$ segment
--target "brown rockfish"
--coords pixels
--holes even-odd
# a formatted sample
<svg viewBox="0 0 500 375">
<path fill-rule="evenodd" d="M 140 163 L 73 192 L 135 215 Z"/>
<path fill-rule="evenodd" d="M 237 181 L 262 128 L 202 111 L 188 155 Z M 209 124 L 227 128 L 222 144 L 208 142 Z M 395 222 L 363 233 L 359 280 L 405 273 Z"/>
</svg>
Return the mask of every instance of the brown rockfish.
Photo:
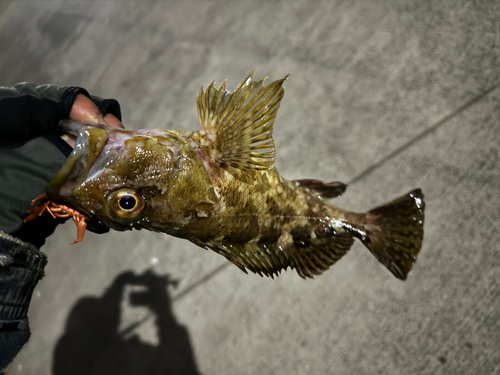
<svg viewBox="0 0 500 375">
<path fill-rule="evenodd" d="M 366 213 L 354 213 L 329 205 L 324 199 L 338 196 L 344 192 L 346 186 L 340 182 L 326 183 L 316 180 L 286 181 L 274 167 L 275 146 L 272 136 L 274 122 L 284 91 L 282 85 L 288 76 L 264 87 L 263 80 L 253 80 L 253 71 L 239 85 L 233 93 L 226 91 L 225 82 L 217 89 L 213 83 L 199 93 L 197 105 L 201 130 L 192 132 L 177 130 L 142 130 L 134 131 L 68 120 L 62 122 L 61 128 L 77 137 L 76 146 L 66 163 L 46 189 L 46 197 L 72 208 L 88 218 L 96 218 L 114 230 L 146 229 L 165 233 L 188 240 L 199 246 L 219 253 L 241 269 L 272 276 L 291 266 L 303 278 L 320 274 L 340 259 L 350 248 L 355 238 L 359 239 L 378 260 L 398 278 L 405 280 L 420 251 L 423 236 L 424 208 L 423 195 L 419 189 Z"/>
</svg>

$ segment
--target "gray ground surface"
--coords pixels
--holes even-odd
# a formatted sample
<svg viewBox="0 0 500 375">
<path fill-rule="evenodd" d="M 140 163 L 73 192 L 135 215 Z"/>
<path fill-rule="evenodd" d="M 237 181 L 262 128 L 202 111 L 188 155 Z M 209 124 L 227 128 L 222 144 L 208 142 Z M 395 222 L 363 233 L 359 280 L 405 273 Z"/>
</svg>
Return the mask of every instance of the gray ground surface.
<svg viewBox="0 0 500 375">
<path fill-rule="evenodd" d="M 50 256 L 45 277 L 37 287 L 30 312 L 33 336 L 10 370 L 12 374 L 58 374 L 69 363 L 88 374 L 141 374 L 174 373 L 178 366 L 195 363 L 202 374 L 500 374 L 500 277 L 499 235 L 500 51 L 500 4 L 495 1 L 183 1 L 132 2 L 120 1 L 16 1 L 0 2 L 0 85 L 11 85 L 20 81 L 82 86 L 95 94 L 120 100 L 127 128 L 198 128 L 195 100 L 200 86 L 227 78 L 231 90 L 251 69 L 258 68 L 257 75 L 276 79 L 291 73 L 275 127 L 278 170 L 287 178 L 317 178 L 351 183 L 346 194 L 334 204 L 360 212 L 421 186 L 426 196 L 427 212 L 424 243 L 419 260 L 406 283 L 396 279 L 359 244 L 329 271 L 314 280 L 305 281 L 291 271 L 274 280 L 245 274 L 214 253 L 204 251 L 185 241 L 149 232 L 112 233 L 100 236 L 88 233 L 84 243 L 70 247 L 76 232 L 71 222 L 59 228 L 43 250 Z M 178 280 L 177 287 L 159 284 L 157 277 L 118 276 L 129 270 L 139 276 L 148 270 Z M 149 297 L 139 293 L 149 289 Z"/>
</svg>

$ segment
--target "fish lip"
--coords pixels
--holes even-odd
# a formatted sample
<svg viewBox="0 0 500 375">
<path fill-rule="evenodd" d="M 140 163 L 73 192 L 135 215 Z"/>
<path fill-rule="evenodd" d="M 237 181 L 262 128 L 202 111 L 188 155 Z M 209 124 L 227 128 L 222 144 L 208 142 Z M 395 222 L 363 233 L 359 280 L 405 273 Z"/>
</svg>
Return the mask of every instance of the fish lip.
<svg viewBox="0 0 500 375">
<path fill-rule="evenodd" d="M 73 198 L 73 192 L 87 179 L 89 171 L 101 154 L 108 140 L 108 128 L 115 129 L 111 127 L 98 124 L 69 120 L 63 120 L 59 123 L 63 130 L 77 137 L 74 149 L 58 172 L 46 187 L 46 193 L 50 198 L 62 200 L 70 204 L 76 209 L 89 217 L 95 216 L 87 209 L 78 204 L 78 200 Z"/>
</svg>

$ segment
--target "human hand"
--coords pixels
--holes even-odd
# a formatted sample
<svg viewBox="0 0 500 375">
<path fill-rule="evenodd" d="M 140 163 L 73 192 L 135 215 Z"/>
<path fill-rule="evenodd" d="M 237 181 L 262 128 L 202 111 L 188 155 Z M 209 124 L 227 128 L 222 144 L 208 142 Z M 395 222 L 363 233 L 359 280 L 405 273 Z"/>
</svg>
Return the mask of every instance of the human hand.
<svg viewBox="0 0 500 375">
<path fill-rule="evenodd" d="M 87 121 L 120 128 L 124 128 L 123 124 L 116 116 L 111 113 L 107 113 L 104 117 L 98 107 L 86 96 L 82 94 L 78 94 L 76 97 L 70 112 L 69 119 Z M 73 148 L 75 147 L 76 136 L 65 134 L 60 137 L 64 140 Z"/>
<path fill-rule="evenodd" d="M 27 223 L 22 222 L 28 215 L 32 200 L 44 193 L 45 187 L 58 172 L 75 145 L 75 137 L 66 134 L 61 136 L 62 132 L 59 126 L 60 121 L 68 118 L 76 120 L 87 121 L 122 128 L 120 106 L 116 100 L 90 96 L 85 89 L 77 87 L 61 87 L 53 85 L 38 86 L 31 83 L 22 83 L 10 88 L 0 88 L 0 123 L 4 124 L 0 138 L 0 192 L 0 230 L 22 240 L 38 247 L 42 246 L 48 236 L 53 233 L 55 227 L 66 219 L 54 219 L 47 213 Z M 110 230 L 97 220 L 88 221 L 87 229 L 100 234 Z"/>
</svg>

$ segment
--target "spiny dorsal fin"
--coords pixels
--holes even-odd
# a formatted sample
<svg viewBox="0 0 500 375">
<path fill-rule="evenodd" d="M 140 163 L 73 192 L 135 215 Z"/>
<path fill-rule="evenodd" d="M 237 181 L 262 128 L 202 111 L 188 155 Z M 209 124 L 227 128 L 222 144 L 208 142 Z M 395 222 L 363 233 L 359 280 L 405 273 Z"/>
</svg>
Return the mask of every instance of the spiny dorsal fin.
<svg viewBox="0 0 500 375">
<path fill-rule="evenodd" d="M 215 81 L 208 86 L 206 92 L 201 88 L 197 101 L 198 114 L 202 130 L 206 131 L 210 139 L 215 142 L 218 158 L 217 162 L 241 169 L 270 169 L 274 163 L 275 149 L 274 141 L 272 137 L 273 126 L 277 112 L 284 94 L 283 82 L 287 79 L 288 75 L 282 79 L 271 83 L 266 87 L 262 86 L 265 78 L 257 81 L 253 81 L 253 70 L 238 86 L 232 94 L 225 90 L 226 80 L 218 89 L 214 88 Z"/>
</svg>

